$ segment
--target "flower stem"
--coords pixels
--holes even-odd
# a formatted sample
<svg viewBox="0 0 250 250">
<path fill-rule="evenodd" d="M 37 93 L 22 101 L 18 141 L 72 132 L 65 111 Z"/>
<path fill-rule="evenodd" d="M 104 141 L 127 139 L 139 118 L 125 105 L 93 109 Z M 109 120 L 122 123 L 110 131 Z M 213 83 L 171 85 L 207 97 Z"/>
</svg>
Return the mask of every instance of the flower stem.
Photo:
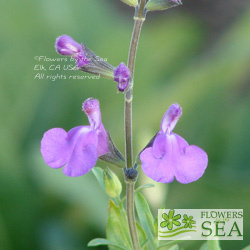
<svg viewBox="0 0 250 250">
<path fill-rule="evenodd" d="M 134 26 L 130 46 L 128 60 L 128 67 L 130 71 L 131 75 L 131 80 L 129 85 L 125 94 L 124 114 L 125 132 L 125 139 L 126 161 L 126 169 L 133 167 L 133 157 L 132 134 L 132 98 L 133 82 L 135 65 L 136 53 L 142 25 L 145 19 L 145 13 L 144 9 L 145 9 L 146 0 L 141 0 L 135 10 L 134 22 Z M 127 207 L 127 216 L 130 234 L 131 239 L 134 250 L 140 250 L 140 245 L 137 231 L 136 226 L 134 206 L 134 188 L 136 180 L 126 180 L 126 191 L 127 201 L 126 199 Z"/>
<path fill-rule="evenodd" d="M 128 60 L 128 67 L 130 71 L 131 75 L 131 80 L 129 85 L 125 94 L 125 108 L 124 112 L 125 120 L 125 139 L 126 159 L 126 167 L 128 168 L 132 167 L 133 162 L 133 158 L 132 135 L 132 99 L 133 81 L 134 75 L 135 63 L 137 48 L 141 31 L 141 28 L 145 19 L 144 7 L 146 2 L 146 0 L 141 0 L 139 5 L 136 7 L 134 19 L 134 25 L 130 46 Z"/>
<path fill-rule="evenodd" d="M 126 189 L 127 201 L 126 199 L 127 207 L 127 216 L 130 234 L 131 239 L 133 247 L 134 250 L 139 250 L 141 249 L 140 246 L 138 235 L 136 227 L 135 219 L 134 202 L 134 190 L 135 182 L 128 182 L 126 183 L 127 187 Z"/>
</svg>

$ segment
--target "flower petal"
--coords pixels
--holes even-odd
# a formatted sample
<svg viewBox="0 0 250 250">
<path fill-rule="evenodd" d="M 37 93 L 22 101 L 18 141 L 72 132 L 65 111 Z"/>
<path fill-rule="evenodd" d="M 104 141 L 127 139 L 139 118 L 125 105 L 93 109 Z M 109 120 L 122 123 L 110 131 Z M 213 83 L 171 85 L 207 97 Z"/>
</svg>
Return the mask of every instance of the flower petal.
<svg viewBox="0 0 250 250">
<path fill-rule="evenodd" d="M 182 148 L 182 153 L 178 163 L 175 167 L 175 176 L 178 182 L 185 184 L 198 180 L 204 173 L 208 163 L 208 158 L 206 153 L 200 148 L 194 145 L 193 145 Z M 180 137 L 182 139 L 179 135 L 178 138 L 178 142 Z"/>
<path fill-rule="evenodd" d="M 169 222 L 168 221 L 164 221 L 160 223 L 160 226 L 163 228 L 167 226 Z"/>
<path fill-rule="evenodd" d="M 56 40 L 55 46 L 58 53 L 62 55 L 73 55 L 77 53 L 82 52 L 83 50 L 82 46 L 71 38 L 71 37 L 67 35 L 63 35 L 59 37 Z"/>
<path fill-rule="evenodd" d="M 64 167 L 63 172 L 65 175 L 73 177 L 77 177 L 85 174 L 89 172 L 95 165 L 97 161 L 98 156 L 97 155 L 97 136 L 96 131 L 92 131 L 81 135 L 78 139 L 75 145 L 72 156 L 71 157 L 68 164 Z"/>
<path fill-rule="evenodd" d="M 174 179 L 175 167 L 178 162 L 180 155 L 179 144 L 178 146 L 177 140 L 175 134 L 170 134 L 172 135 L 165 135 L 165 153 L 163 157 L 161 158 L 156 158 L 153 151 L 153 148 L 158 146 L 155 144 L 161 144 L 162 142 L 161 140 L 157 141 L 158 140 L 154 140 L 153 147 L 145 149 L 141 154 L 140 157 L 142 164 L 142 168 L 145 174 L 149 177 L 158 182 L 167 183 L 171 183 Z M 184 140 L 179 142 L 186 145 L 188 145 Z M 159 149 L 162 146 L 158 145 Z"/>
<path fill-rule="evenodd" d="M 174 179 L 174 172 L 173 165 L 169 162 L 167 157 L 164 157 L 161 159 L 154 158 L 153 149 L 151 146 L 150 148 L 146 148 L 140 155 L 140 157 L 142 165 L 141 164 L 142 169 L 146 175 L 157 182 L 168 183 L 172 182 Z"/>
<path fill-rule="evenodd" d="M 182 215 L 178 214 L 174 216 L 173 219 L 176 220 L 180 219 L 182 217 L 180 216 Z"/>
<path fill-rule="evenodd" d="M 174 214 L 174 210 L 170 210 L 169 213 L 169 219 L 172 219 Z"/>
<path fill-rule="evenodd" d="M 98 139 L 97 151 L 98 157 L 105 154 L 109 152 L 108 143 L 108 138 L 107 133 L 102 123 L 101 123 L 100 127 L 97 131 Z"/>
<path fill-rule="evenodd" d="M 169 218 L 167 214 L 165 213 L 163 213 L 162 216 L 162 218 L 166 220 L 167 222 L 169 219 Z"/>
<path fill-rule="evenodd" d="M 70 149 L 67 140 L 67 132 L 61 128 L 53 128 L 44 133 L 44 135 L 41 142 L 41 152 L 43 157 L 46 164 L 53 168 L 59 168 L 65 165 L 69 159 L 70 157 Z"/>
<path fill-rule="evenodd" d="M 155 152 L 160 152 L 161 146 L 163 144 L 161 140 L 155 140 L 153 147 L 145 149 L 140 156 L 142 164 L 142 168 L 146 175 L 158 182 L 167 183 L 171 182 L 176 177 L 177 181 L 184 184 L 192 182 L 198 180 L 203 174 L 207 166 L 208 161 L 207 154 L 203 150 L 198 147 L 193 145 L 189 146 L 187 142 L 183 138 L 176 134 L 172 133 L 166 135 L 165 150 L 165 155 L 161 158 L 155 158 Z M 159 150 L 153 150 L 154 148 Z"/>
<path fill-rule="evenodd" d="M 93 98 L 88 98 L 82 105 L 82 110 L 84 111 L 88 118 L 90 125 L 93 129 L 98 129 L 102 123 L 101 120 L 101 116 L 100 105 L 98 100 Z"/>
<path fill-rule="evenodd" d="M 174 223 L 170 222 L 169 223 L 167 226 L 168 229 L 171 230 L 173 229 L 173 224 Z"/>
<path fill-rule="evenodd" d="M 161 123 L 161 130 L 165 133 L 166 133 L 170 134 L 174 128 L 175 126 L 182 114 L 182 110 L 179 104 L 177 103 L 173 103 L 168 109 L 164 115 L 162 120 Z"/>
<path fill-rule="evenodd" d="M 164 156 L 166 148 L 166 135 L 164 133 L 160 132 L 159 132 L 155 138 L 154 142 L 153 143 L 153 154 L 155 157 L 160 159 L 161 158 Z"/>
<path fill-rule="evenodd" d="M 182 224 L 178 221 L 173 220 L 173 224 L 177 225 L 175 226 L 180 226 Z"/>
</svg>

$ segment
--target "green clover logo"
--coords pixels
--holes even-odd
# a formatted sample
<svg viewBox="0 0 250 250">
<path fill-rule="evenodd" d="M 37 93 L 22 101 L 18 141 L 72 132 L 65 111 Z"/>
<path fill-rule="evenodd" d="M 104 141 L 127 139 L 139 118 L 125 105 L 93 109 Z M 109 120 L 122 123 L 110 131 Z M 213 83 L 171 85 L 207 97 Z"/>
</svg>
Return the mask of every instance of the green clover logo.
<svg viewBox="0 0 250 250">
<path fill-rule="evenodd" d="M 162 228 L 166 227 L 170 230 L 174 229 L 173 228 L 173 223 L 175 226 L 179 226 L 182 224 L 178 221 L 181 217 L 181 215 L 179 214 L 174 216 L 174 210 L 170 210 L 169 213 L 169 214 L 164 213 L 163 212 L 162 217 L 165 221 L 161 222 L 160 225 Z"/>
<path fill-rule="evenodd" d="M 193 227 L 192 224 L 196 224 L 197 223 L 193 220 L 193 216 L 189 216 L 189 218 L 186 214 L 183 216 L 184 218 L 182 221 L 182 223 L 185 223 L 184 228 L 188 228 L 186 227 L 192 228 Z"/>
</svg>

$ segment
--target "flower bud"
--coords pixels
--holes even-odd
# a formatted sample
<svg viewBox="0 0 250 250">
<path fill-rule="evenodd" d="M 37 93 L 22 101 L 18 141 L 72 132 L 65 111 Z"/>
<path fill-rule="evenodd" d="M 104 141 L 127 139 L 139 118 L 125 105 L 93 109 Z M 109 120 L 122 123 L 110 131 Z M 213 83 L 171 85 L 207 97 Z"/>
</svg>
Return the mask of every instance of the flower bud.
<svg viewBox="0 0 250 250">
<path fill-rule="evenodd" d="M 84 44 L 82 44 L 83 49 L 85 54 L 88 59 L 89 63 L 78 68 L 80 70 L 85 72 L 103 77 L 109 79 L 113 80 L 113 75 L 114 67 L 107 62 L 106 61 L 106 60 L 98 56 L 92 51 Z"/>
<path fill-rule="evenodd" d="M 138 5 L 138 0 L 121 0 L 121 1 L 130 6 L 135 7 Z"/>
<path fill-rule="evenodd" d="M 89 62 L 85 54 L 82 46 L 73 40 L 70 36 L 66 35 L 62 35 L 56 39 L 55 47 L 57 52 L 62 55 L 70 56 L 76 59 L 77 67 L 81 67 L 89 63 Z"/>
<path fill-rule="evenodd" d="M 146 5 L 146 9 L 149 11 L 165 10 L 173 7 L 176 7 L 182 4 L 181 0 L 149 0 Z"/>
<path fill-rule="evenodd" d="M 116 174 L 109 169 L 108 168 L 104 170 L 103 174 L 105 190 L 108 196 L 112 198 L 118 198 L 120 195 L 122 190 L 122 186 L 120 181 Z"/>
<path fill-rule="evenodd" d="M 114 67 L 98 56 L 92 51 L 84 44 L 80 44 L 74 41 L 70 36 L 66 35 L 62 35 L 56 39 L 56 43 L 55 44 L 56 50 L 59 54 L 67 56 L 71 56 L 72 58 L 76 59 L 76 64 L 79 70 L 92 74 L 113 80 L 114 77 L 113 73 L 114 69 Z"/>
<path fill-rule="evenodd" d="M 115 67 L 114 74 L 114 82 L 115 80 L 118 84 L 117 86 L 119 91 L 124 92 L 124 90 L 128 87 L 130 78 L 130 72 L 127 66 L 122 62 L 116 69 Z"/>
</svg>

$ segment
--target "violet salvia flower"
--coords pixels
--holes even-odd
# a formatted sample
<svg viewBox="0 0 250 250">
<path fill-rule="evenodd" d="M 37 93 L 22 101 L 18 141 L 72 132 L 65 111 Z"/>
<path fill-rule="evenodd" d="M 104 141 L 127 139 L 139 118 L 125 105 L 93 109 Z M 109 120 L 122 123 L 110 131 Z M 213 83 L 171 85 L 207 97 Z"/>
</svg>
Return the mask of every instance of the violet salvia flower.
<svg viewBox="0 0 250 250">
<path fill-rule="evenodd" d="M 130 72 L 127 66 L 122 62 L 119 66 L 114 69 L 114 82 L 115 80 L 118 84 L 117 86 L 119 91 L 123 92 L 128 86 L 130 78 Z"/>
<path fill-rule="evenodd" d="M 190 145 L 180 136 L 172 132 L 176 124 L 182 113 L 181 107 L 176 103 L 170 106 L 163 118 L 161 124 L 161 130 L 157 134 L 152 144 L 141 152 L 140 157 L 143 170 L 147 176 L 158 182 L 167 183 L 172 182 L 175 177 L 178 182 L 185 184 L 198 180 L 203 175 L 208 163 L 208 158 L 206 153 L 200 148 L 194 145 Z"/>
<path fill-rule="evenodd" d="M 56 50 L 59 54 L 73 57 L 76 61 L 77 67 L 81 67 L 89 63 L 89 62 L 84 52 L 82 45 L 74 41 L 70 36 L 66 35 L 59 36 L 56 40 L 55 46 Z"/>
<path fill-rule="evenodd" d="M 61 128 L 53 128 L 44 133 L 41 143 L 41 152 L 45 162 L 49 166 L 53 168 L 60 168 L 64 166 L 63 173 L 68 176 L 75 177 L 83 175 L 89 172 L 95 165 L 99 156 L 108 153 L 108 140 L 107 133 L 101 121 L 101 114 L 98 100 L 90 98 L 83 103 L 83 110 L 87 115 L 90 125 L 88 126 L 79 126 L 72 129 L 68 132 Z"/>
</svg>

